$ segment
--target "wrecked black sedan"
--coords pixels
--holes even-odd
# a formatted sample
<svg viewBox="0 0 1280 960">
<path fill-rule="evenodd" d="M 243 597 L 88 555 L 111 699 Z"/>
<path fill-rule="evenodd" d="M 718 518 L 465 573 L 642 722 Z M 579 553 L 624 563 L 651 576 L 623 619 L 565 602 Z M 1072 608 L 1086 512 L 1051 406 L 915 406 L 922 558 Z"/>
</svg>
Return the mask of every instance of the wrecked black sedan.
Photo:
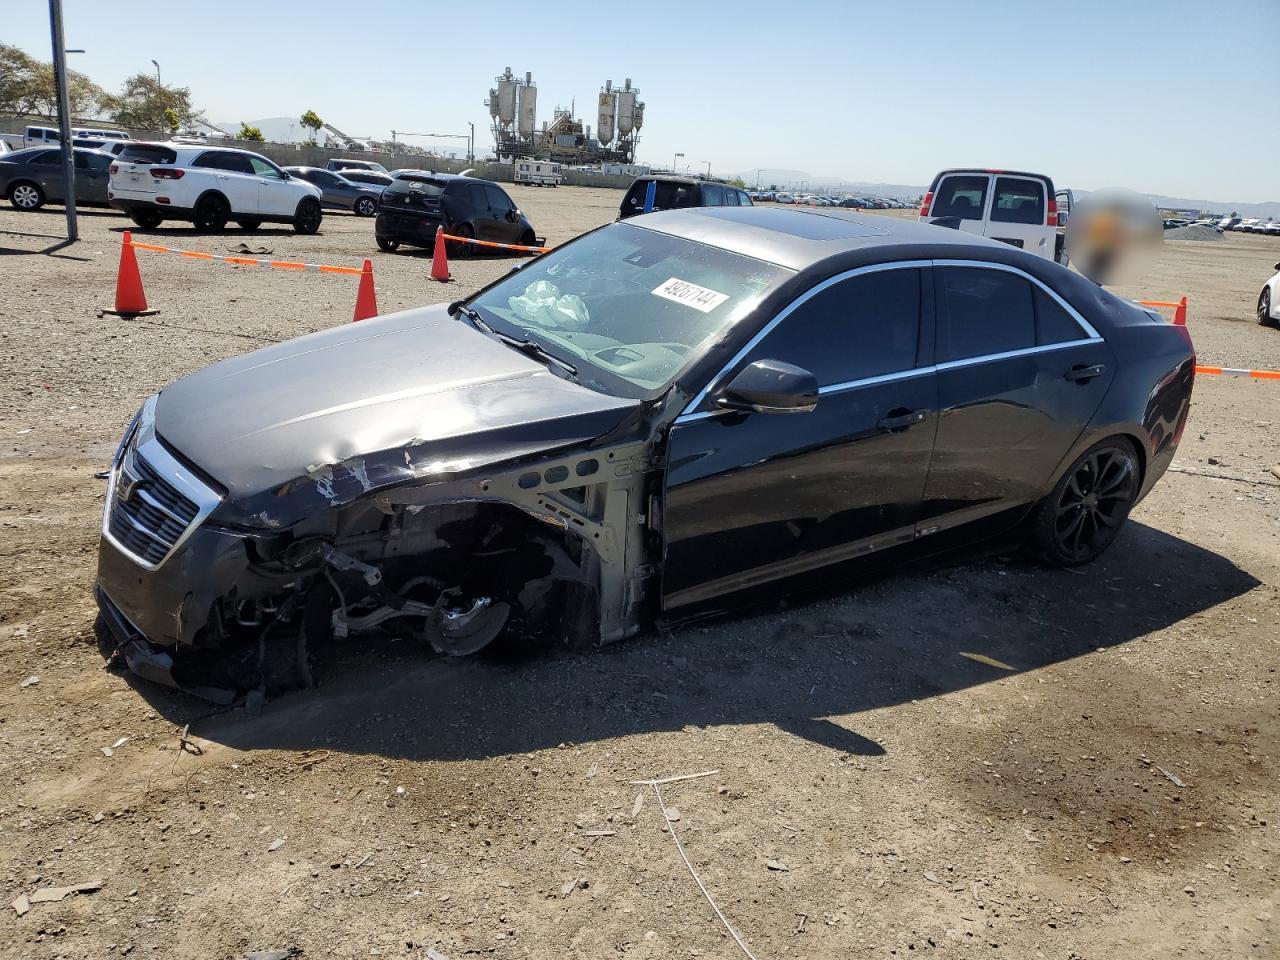
<svg viewBox="0 0 1280 960">
<path fill-rule="evenodd" d="M 1014 531 L 1050 564 L 1078 565 L 1099 555 L 1170 463 L 1188 415 L 1195 359 L 1187 332 L 1047 260 L 961 232 L 874 217 L 755 208 L 708 208 L 658 213 L 601 228 L 524 265 L 470 298 L 325 331 L 214 364 L 148 398 L 124 436 L 109 473 L 96 594 L 114 648 L 136 673 L 216 699 L 308 682 L 307 649 L 392 630 L 446 655 L 474 654 L 503 634 L 586 646 L 625 638 L 659 619 L 721 607 L 828 567 L 841 572 Z"/>
</svg>

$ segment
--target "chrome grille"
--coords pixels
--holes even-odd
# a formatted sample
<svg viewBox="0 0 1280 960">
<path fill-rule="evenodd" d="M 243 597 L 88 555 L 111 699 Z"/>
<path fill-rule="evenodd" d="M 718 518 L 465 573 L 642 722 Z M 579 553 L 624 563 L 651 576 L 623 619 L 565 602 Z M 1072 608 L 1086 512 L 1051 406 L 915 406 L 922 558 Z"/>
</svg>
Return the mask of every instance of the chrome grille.
<svg viewBox="0 0 1280 960">
<path fill-rule="evenodd" d="M 134 449 L 130 449 L 122 459 L 114 486 L 109 521 L 109 531 L 122 546 L 151 565 L 158 565 L 170 552 L 194 521 L 199 511 L 199 506 L 166 480 Z"/>
</svg>

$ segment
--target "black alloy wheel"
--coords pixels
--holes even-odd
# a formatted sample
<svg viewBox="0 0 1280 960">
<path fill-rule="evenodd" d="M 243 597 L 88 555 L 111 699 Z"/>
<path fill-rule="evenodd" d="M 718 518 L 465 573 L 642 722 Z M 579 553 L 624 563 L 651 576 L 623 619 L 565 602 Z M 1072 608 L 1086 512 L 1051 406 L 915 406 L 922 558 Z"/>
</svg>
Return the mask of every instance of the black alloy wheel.
<svg viewBox="0 0 1280 960">
<path fill-rule="evenodd" d="M 1033 541 L 1042 559 L 1057 566 L 1074 566 L 1094 560 L 1114 541 L 1136 499 L 1139 482 L 1137 456 L 1128 440 L 1113 438 L 1096 445 L 1079 457 L 1058 482 L 1049 498 L 1042 502 L 1033 521 Z"/>
<path fill-rule="evenodd" d="M 299 234 L 312 235 L 318 232 L 322 219 L 322 212 L 319 202 L 313 197 L 305 197 L 298 205 L 293 224 L 295 232 Z"/>
<path fill-rule="evenodd" d="M 210 194 L 201 198 L 196 205 L 193 216 L 194 226 L 201 232 L 213 233 L 222 231 L 225 227 L 231 213 L 229 205 L 223 197 L 217 194 Z"/>
</svg>

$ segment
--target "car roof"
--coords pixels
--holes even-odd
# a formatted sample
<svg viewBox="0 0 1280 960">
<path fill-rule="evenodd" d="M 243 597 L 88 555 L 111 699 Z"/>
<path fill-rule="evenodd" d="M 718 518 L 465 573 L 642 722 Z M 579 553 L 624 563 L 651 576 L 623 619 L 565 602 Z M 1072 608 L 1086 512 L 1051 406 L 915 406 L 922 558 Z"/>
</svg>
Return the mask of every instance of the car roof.
<svg viewBox="0 0 1280 960">
<path fill-rule="evenodd" d="M 863 250 L 874 260 L 878 249 L 887 254 L 885 259 L 900 259 L 911 254 L 902 247 L 945 248 L 942 255 L 966 256 L 1005 260 L 1006 254 L 1018 252 L 1008 245 L 972 234 L 894 217 L 858 214 L 842 208 L 798 210 L 777 207 L 690 207 L 647 214 L 626 223 L 659 232 L 681 237 L 800 271 L 824 261 Z M 887 256 L 888 248 L 896 248 L 892 257 Z M 933 257 L 939 255 L 933 251 L 921 256 Z"/>
</svg>

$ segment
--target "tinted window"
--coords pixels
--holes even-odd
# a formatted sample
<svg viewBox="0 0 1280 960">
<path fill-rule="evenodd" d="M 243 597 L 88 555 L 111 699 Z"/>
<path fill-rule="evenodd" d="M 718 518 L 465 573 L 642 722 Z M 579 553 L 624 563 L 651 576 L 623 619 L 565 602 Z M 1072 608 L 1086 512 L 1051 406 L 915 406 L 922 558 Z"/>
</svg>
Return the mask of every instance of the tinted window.
<svg viewBox="0 0 1280 960">
<path fill-rule="evenodd" d="M 422 178 L 410 175 L 402 175 L 396 179 L 385 195 L 390 199 L 411 195 L 432 198 L 439 198 L 445 191 L 447 185 L 446 181 Z M 457 196 L 457 184 L 450 193 Z"/>
<path fill-rule="evenodd" d="M 488 201 L 485 193 L 484 184 L 476 183 L 466 184 L 467 188 L 467 195 L 472 206 L 474 214 L 484 214 L 488 209 Z"/>
<path fill-rule="evenodd" d="M 144 144 L 128 144 L 119 155 L 121 161 L 148 164 L 173 164 L 176 160 L 176 153 L 172 149 L 160 145 Z"/>
<path fill-rule="evenodd" d="M 702 188 L 703 206 L 720 206 L 725 204 L 725 191 L 721 186 L 714 184 L 703 184 Z"/>
<path fill-rule="evenodd" d="M 746 192 L 738 191 L 738 201 L 740 206 L 752 206 L 753 204 L 750 196 Z"/>
<path fill-rule="evenodd" d="M 219 151 L 209 151 L 196 158 L 192 165 L 196 167 L 208 168 L 244 174 L 253 174 L 253 169 L 246 155 Z"/>
<path fill-rule="evenodd" d="M 514 206 L 507 195 L 497 186 L 490 184 L 485 184 L 485 191 L 487 195 L 489 208 L 494 211 L 500 214 L 505 214 L 514 208 Z"/>
<path fill-rule="evenodd" d="M 77 169 L 97 170 L 106 171 L 114 159 L 110 156 L 103 154 L 76 152 L 74 158 Z"/>
<path fill-rule="evenodd" d="M 1044 345 L 1068 342 L 1086 338 L 1087 334 L 1073 317 L 1051 296 L 1038 286 L 1034 286 L 1034 295 L 1036 319 L 1036 345 Z"/>
<path fill-rule="evenodd" d="M 839 282 L 805 301 L 783 320 L 749 355 L 746 362 L 770 358 L 796 364 L 814 373 L 820 385 L 825 386 L 910 369 L 916 365 L 920 315 L 920 270 L 905 268 L 868 273 Z"/>
<path fill-rule="evenodd" d="M 39 165 L 55 165 L 61 163 L 61 150 L 53 150 L 37 154 L 28 162 Z"/>
<path fill-rule="evenodd" d="M 1005 177 L 996 177 L 995 196 L 990 219 L 995 222 L 1030 224 L 1045 224 L 1045 206 L 1044 187 L 1039 181 Z"/>
<path fill-rule="evenodd" d="M 930 212 L 930 217 L 958 217 L 964 219 L 982 219 L 989 179 L 986 175 L 962 176 L 948 176 L 941 181 Z"/>
<path fill-rule="evenodd" d="M 1036 342 L 1036 329 L 1031 284 L 1022 277 L 1000 270 L 960 267 L 937 268 L 939 283 L 937 358 L 939 362 L 972 358 L 1032 347 Z"/>
</svg>

